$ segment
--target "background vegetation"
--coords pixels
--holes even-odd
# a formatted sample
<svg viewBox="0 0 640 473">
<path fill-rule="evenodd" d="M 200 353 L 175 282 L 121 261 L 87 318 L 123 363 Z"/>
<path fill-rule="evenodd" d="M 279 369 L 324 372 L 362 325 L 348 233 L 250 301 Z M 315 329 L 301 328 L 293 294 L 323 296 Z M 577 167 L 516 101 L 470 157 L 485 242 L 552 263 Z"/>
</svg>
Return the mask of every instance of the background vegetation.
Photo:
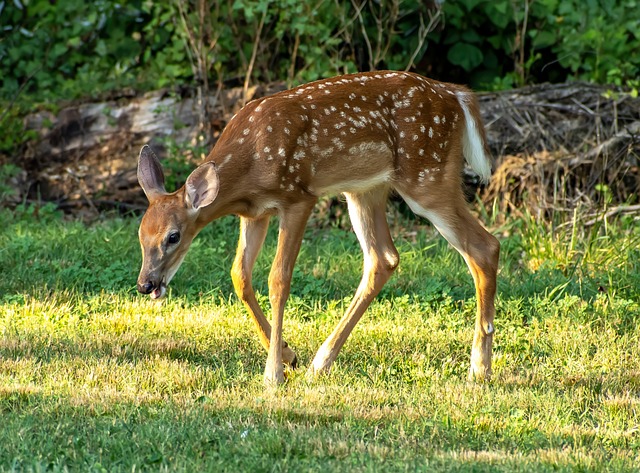
<svg viewBox="0 0 640 473">
<path fill-rule="evenodd" d="M 502 244 L 493 382 L 479 385 L 466 382 L 475 306 L 472 282 L 462 259 L 422 221 L 411 220 L 391 206 L 392 231 L 400 252 L 401 266 L 349 339 L 331 374 L 316 381 L 306 380 L 303 370 L 340 317 L 358 283 L 362 263 L 359 246 L 344 221 L 344 210 L 322 209 L 309 229 L 294 275 L 293 295 L 287 307 L 285 337 L 298 353 L 302 366 L 277 393 L 266 393 L 261 385 L 265 357 L 246 313 L 233 294 L 229 271 L 237 234 L 237 221 L 228 217 L 203 230 L 173 283 L 169 298 L 158 304 L 136 294 L 134 284 L 140 261 L 137 239 L 138 214 L 103 214 L 90 225 L 64 215 L 51 204 L 25 203 L 2 208 L 13 188 L 7 183 L 21 176 L 20 155 L 34 131 L 25 132 L 24 115 L 39 107 L 55 112 L 70 101 L 115 98 L 166 87 L 173 95 L 204 95 L 225 87 L 280 81 L 290 85 L 343 72 L 378 68 L 408 69 L 482 89 L 500 89 L 546 81 L 583 81 L 630 86 L 609 96 L 615 110 L 634 110 L 640 72 L 640 5 L 635 0 L 382 0 L 182 0 L 150 1 L 0 0 L 0 418 L 0 471 L 337 471 L 633 471 L 640 462 L 640 293 L 640 228 L 633 213 L 594 209 L 577 208 L 563 217 L 556 201 L 534 218 L 525 207 L 512 212 L 497 197 L 495 209 L 475 208 Z M 275 225 L 256 267 L 255 281 L 261 304 L 268 306 L 266 282 L 275 242 Z M 172 184 L 192 167 L 184 157 L 187 145 L 167 139 Z M 565 186 L 578 182 L 555 170 L 548 175 L 529 165 L 529 171 Z M 571 95 L 561 105 L 591 111 Z M 517 184 L 519 168 L 503 180 Z M 624 157 L 632 162 L 638 155 L 626 148 Z M 545 127 L 559 119 L 554 115 L 540 123 Z M 612 191 L 604 184 L 596 184 L 605 196 Z M 522 122 L 511 120 L 515 129 L 527 129 Z"/>
<path fill-rule="evenodd" d="M 168 86 L 182 86 L 207 81 L 217 86 L 220 82 L 265 82 L 285 80 L 290 84 L 357 70 L 411 68 L 439 79 L 456 81 L 487 89 L 549 80 L 558 82 L 574 79 L 622 84 L 639 76 L 640 8 L 636 0 L 461 0 L 440 2 L 411 0 L 368 1 L 364 0 L 227 0 L 119 1 L 113 0 L 83 1 L 15 0 L 0 3 L 0 76 L 0 99 L 10 101 L 22 90 L 22 97 L 43 101 L 89 96 L 124 87 L 145 90 Z"/>
</svg>

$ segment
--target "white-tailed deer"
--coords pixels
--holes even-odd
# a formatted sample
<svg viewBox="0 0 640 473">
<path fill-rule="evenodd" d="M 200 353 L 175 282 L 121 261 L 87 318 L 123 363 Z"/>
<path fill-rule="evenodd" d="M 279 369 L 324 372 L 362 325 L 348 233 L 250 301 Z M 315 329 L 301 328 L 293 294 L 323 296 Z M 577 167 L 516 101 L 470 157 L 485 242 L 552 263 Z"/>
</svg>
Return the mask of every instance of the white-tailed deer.
<svg viewBox="0 0 640 473">
<path fill-rule="evenodd" d="M 430 220 L 440 232 L 463 256 L 475 281 L 478 309 L 471 355 L 470 378 L 483 379 L 490 376 L 499 244 L 468 211 L 461 187 L 461 174 L 464 160 L 486 181 L 491 170 L 483 127 L 474 95 L 465 87 L 437 82 L 411 73 L 382 71 L 341 76 L 318 81 L 250 102 L 231 119 L 204 164 L 193 171 L 182 188 L 170 194 L 165 189 L 161 164 L 147 145 L 141 149 L 138 165 L 138 179 L 150 203 L 139 230 L 143 259 L 137 290 L 154 298 L 161 298 L 184 258 L 193 239 L 203 227 L 224 214 L 240 215 L 240 238 L 231 274 L 236 292 L 253 317 L 262 343 L 268 352 L 264 376 L 266 385 L 284 381 L 283 363 L 296 367 L 296 355 L 282 339 L 284 306 L 290 292 L 292 272 L 309 215 L 321 194 L 343 193 L 347 199 L 350 218 L 364 254 L 363 279 L 341 321 L 319 349 L 308 371 L 314 374 L 328 371 L 357 322 L 399 264 L 399 255 L 393 243 L 384 212 L 389 192 L 396 191 L 415 213 Z M 272 215 L 280 216 L 277 250 L 268 280 L 272 317 L 271 326 L 259 305 L 252 286 L 252 270 Z"/>
</svg>

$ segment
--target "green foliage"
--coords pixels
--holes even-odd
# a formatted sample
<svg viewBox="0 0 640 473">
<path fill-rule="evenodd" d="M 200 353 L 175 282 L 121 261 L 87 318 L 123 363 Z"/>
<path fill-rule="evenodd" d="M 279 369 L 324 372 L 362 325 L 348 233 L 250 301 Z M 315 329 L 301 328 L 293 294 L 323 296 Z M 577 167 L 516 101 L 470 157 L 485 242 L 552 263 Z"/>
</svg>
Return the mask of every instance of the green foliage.
<svg viewBox="0 0 640 473">
<path fill-rule="evenodd" d="M 23 117 L 29 112 L 29 107 L 24 103 L 19 103 L 10 108 L 2 109 L 2 105 L 0 105 L 0 130 L 3 130 L 0 134 L 0 155 L 5 154 L 9 154 L 17 149 L 26 142 L 37 137 L 37 131 L 34 130 L 24 131 Z"/>
<path fill-rule="evenodd" d="M 21 170 L 19 167 L 13 164 L 5 164 L 0 166 L 0 205 L 3 204 L 14 195 L 15 191 L 9 183 L 11 179 L 14 178 L 20 174 Z"/>
<path fill-rule="evenodd" d="M 171 191 L 176 190 L 184 184 L 189 174 L 193 171 L 196 166 L 202 162 L 203 158 L 207 156 L 209 150 L 208 147 L 198 145 L 194 146 L 189 146 L 182 143 L 177 143 L 173 137 L 167 136 L 161 140 L 168 157 L 163 163 L 165 175 L 165 184 L 167 189 Z"/>
<path fill-rule="evenodd" d="M 34 96 L 39 100 L 47 100 L 91 95 L 126 85 L 134 85 L 137 78 L 129 72 L 138 62 L 138 57 L 142 49 L 136 25 L 139 19 L 141 0 L 123 3 L 109 0 L 86 2 L 79 0 L 69 0 L 62 2 L 51 2 L 47 0 L 15 1 L 0 4 L 0 16 L 4 26 L 0 43 L 0 56 L 3 65 L 0 97 L 14 97 L 23 86 L 23 93 Z"/>
<path fill-rule="evenodd" d="M 597 2 L 593 0 L 589 1 L 575 0 L 571 2 L 558 2 L 555 21 L 557 28 L 557 33 L 552 50 L 557 54 L 560 65 L 570 70 L 574 77 L 597 82 L 624 85 L 626 81 L 637 78 L 640 73 L 640 57 L 637 53 L 637 48 L 640 41 L 640 3 L 634 0 Z"/>
<path fill-rule="evenodd" d="M 430 48 L 446 48 L 449 63 L 460 68 L 467 77 L 466 81 L 476 85 L 504 87 L 525 84 L 532 80 L 564 81 L 568 78 L 621 85 L 636 78 L 640 73 L 640 57 L 636 52 L 640 36 L 640 9 L 636 0 L 617 2 L 609 0 L 604 2 L 576 0 L 521 0 L 465 0 L 461 1 L 447 1 L 443 5 L 446 27 L 431 36 Z M 435 64 L 436 70 L 444 68 L 447 64 Z"/>
<path fill-rule="evenodd" d="M 424 2 L 413 0 L 378 2 L 300 2 L 292 0 L 205 1 L 205 18 L 200 18 L 199 1 L 189 0 L 120 2 L 116 0 L 51 2 L 47 0 L 0 2 L 1 33 L 0 52 L 2 79 L 0 99 L 8 101 L 21 94 L 39 101 L 87 96 L 125 86 L 145 89 L 186 84 L 194 79 L 196 58 L 188 46 L 190 33 L 205 33 L 209 81 L 215 82 L 236 78 L 242 80 L 250 72 L 254 81 L 286 80 L 291 84 L 370 67 L 404 69 L 415 49 L 417 69 L 431 70 L 436 77 L 478 84 L 520 84 L 532 80 L 563 80 L 567 77 L 620 84 L 639 76 L 640 58 L 634 51 L 639 39 L 640 9 L 636 0 L 616 2 L 537 0 L 471 0 L 443 2 L 441 26 L 420 46 L 421 26 L 429 15 Z M 254 64 L 250 66 L 254 46 L 258 48 Z"/>
</svg>

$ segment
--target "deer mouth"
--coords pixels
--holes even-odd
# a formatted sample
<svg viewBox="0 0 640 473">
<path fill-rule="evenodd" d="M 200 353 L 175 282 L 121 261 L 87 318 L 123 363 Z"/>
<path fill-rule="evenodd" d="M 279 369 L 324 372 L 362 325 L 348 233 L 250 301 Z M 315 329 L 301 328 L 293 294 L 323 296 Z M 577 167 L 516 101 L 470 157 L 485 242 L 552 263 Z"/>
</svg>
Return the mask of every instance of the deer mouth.
<svg viewBox="0 0 640 473">
<path fill-rule="evenodd" d="M 153 291 L 149 294 L 152 300 L 153 298 L 154 300 L 163 298 L 166 294 L 166 289 L 167 287 L 164 278 L 163 278 L 159 285 L 155 288 L 154 287 Z"/>
</svg>

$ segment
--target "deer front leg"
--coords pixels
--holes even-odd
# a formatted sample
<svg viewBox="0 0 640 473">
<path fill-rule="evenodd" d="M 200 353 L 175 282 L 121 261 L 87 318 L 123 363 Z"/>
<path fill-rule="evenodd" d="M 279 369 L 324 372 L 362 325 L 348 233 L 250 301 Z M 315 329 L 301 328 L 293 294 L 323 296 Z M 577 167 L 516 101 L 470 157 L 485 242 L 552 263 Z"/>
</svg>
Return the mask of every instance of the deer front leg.
<svg viewBox="0 0 640 473">
<path fill-rule="evenodd" d="M 283 347 L 282 336 L 284 307 L 290 293 L 291 280 L 294 266 L 301 244 L 307 220 L 315 203 L 315 199 L 311 201 L 302 201 L 284 210 L 281 216 L 277 251 L 272 266 L 269 277 L 269 295 L 272 308 L 272 327 L 267 362 L 265 367 L 264 378 L 265 385 L 272 386 L 284 383 L 283 360 Z"/>
<path fill-rule="evenodd" d="M 257 257 L 263 245 L 266 235 L 270 218 L 267 216 L 256 219 L 241 217 L 239 241 L 237 250 L 231 273 L 234 286 L 236 293 L 251 315 L 259 336 L 261 344 L 268 352 L 270 343 L 271 327 L 260 306 L 257 301 L 252 284 L 252 271 Z M 283 341 L 283 362 L 295 369 L 297 362 L 296 354 Z"/>
</svg>

